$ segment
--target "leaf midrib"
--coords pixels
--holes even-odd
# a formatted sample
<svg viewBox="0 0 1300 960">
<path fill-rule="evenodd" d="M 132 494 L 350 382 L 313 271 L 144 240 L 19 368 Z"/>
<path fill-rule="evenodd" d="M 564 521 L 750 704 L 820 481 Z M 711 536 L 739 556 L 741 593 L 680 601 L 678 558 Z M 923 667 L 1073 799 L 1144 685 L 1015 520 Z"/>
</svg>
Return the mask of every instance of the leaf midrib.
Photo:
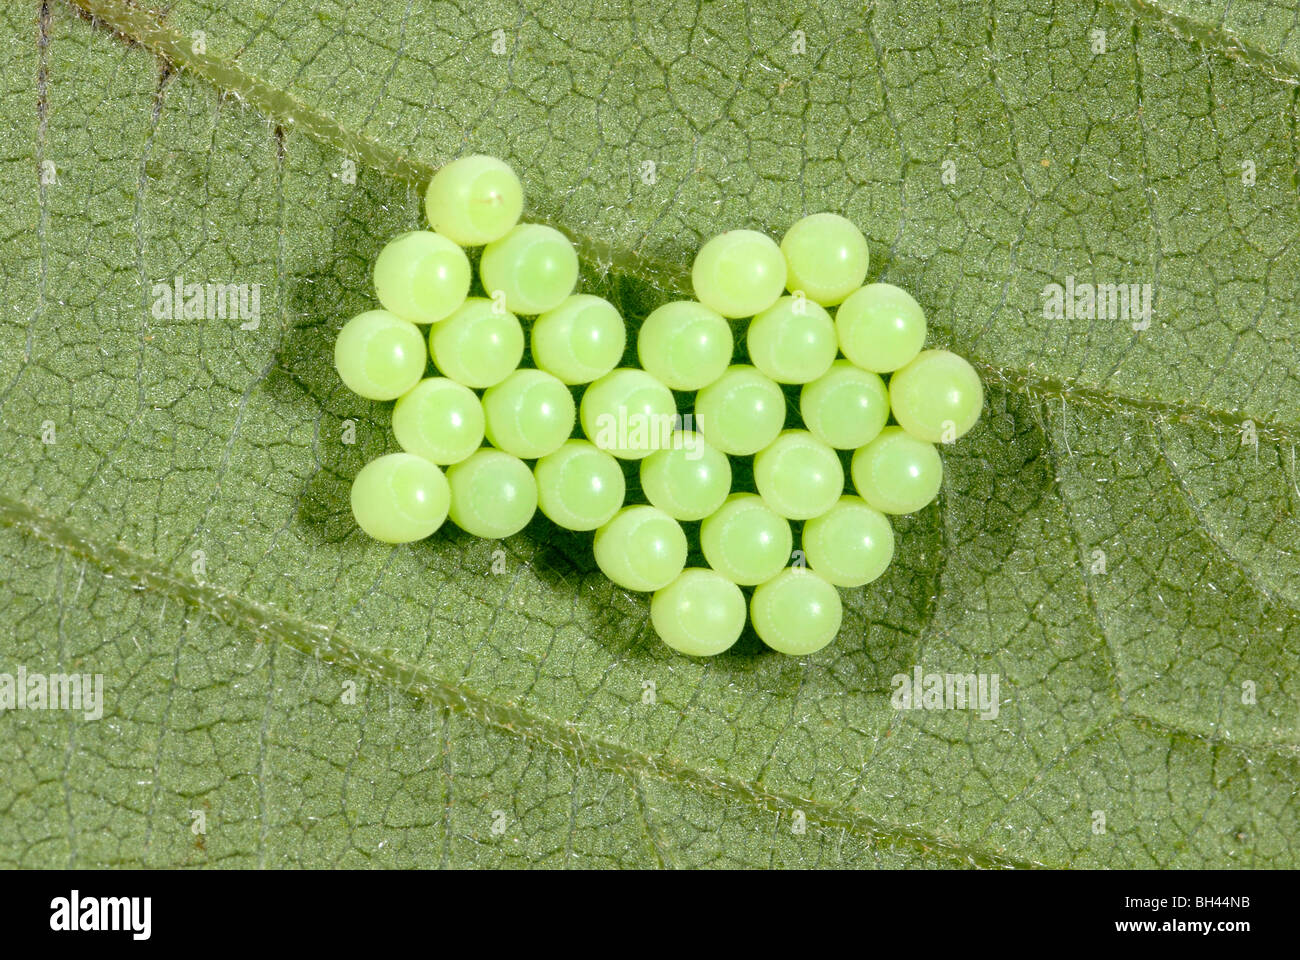
<svg viewBox="0 0 1300 960">
<path fill-rule="evenodd" d="M 808 820 L 824 827 L 843 829 L 871 841 L 932 853 L 937 851 L 956 861 L 987 868 L 1031 868 L 1052 866 L 1043 862 L 1017 859 L 904 826 L 888 824 L 848 807 L 763 789 L 741 778 L 725 776 L 600 739 L 585 737 L 576 726 L 482 694 L 466 685 L 445 680 L 425 669 L 356 645 L 330 627 L 305 621 L 220 587 L 154 568 L 148 559 L 124 547 L 100 545 L 65 522 L 52 517 L 22 501 L 0 494 L 0 523 L 48 546 L 89 562 L 105 574 L 160 593 L 190 607 L 200 609 L 231 628 L 284 643 L 306 655 L 388 685 L 431 705 L 465 714 L 481 724 L 558 751 L 578 763 L 621 775 L 635 790 L 640 779 L 655 779 L 774 813 L 802 810 Z M 1300 751 L 1295 745 L 1214 740 L 1127 708 L 1099 722 L 1085 742 L 1124 718 L 1148 726 L 1165 736 L 1198 743 L 1214 743 L 1216 747 L 1247 756 L 1260 750 L 1291 761 Z"/>
<path fill-rule="evenodd" d="M 1139 19 L 1151 23 L 1182 40 L 1192 42 L 1263 73 L 1272 80 L 1292 86 L 1300 85 L 1300 63 L 1279 54 L 1270 52 L 1219 24 L 1178 13 L 1164 7 L 1160 0 L 1102 0 L 1106 4 L 1118 10 L 1127 11 Z"/>
<path fill-rule="evenodd" d="M 193 53 L 188 38 L 162 24 L 157 13 L 144 8 L 123 8 L 110 0 L 67 0 L 165 61 L 184 67 L 223 90 L 246 100 L 287 128 L 299 130 L 330 147 L 357 158 L 388 177 L 413 184 L 426 183 L 436 170 L 432 165 L 411 158 L 341 124 L 280 89 L 213 55 Z M 1030 368 L 1002 366 L 974 355 L 971 359 L 984 375 L 995 377 L 1009 389 L 1041 399 L 1060 399 L 1114 414 L 1139 416 L 1206 429 L 1219 434 L 1239 432 L 1247 416 L 1244 411 L 1222 409 L 1192 400 L 1174 401 L 1116 392 L 1062 378 L 1043 375 Z M 689 276 L 681 264 L 660 259 L 636 249 L 620 249 L 565 227 L 585 261 L 607 266 L 613 272 L 644 278 L 678 293 L 690 293 Z M 1233 49 L 1251 49 L 1222 30 L 1217 45 L 1206 39 L 1215 36 L 1215 28 L 1200 24 L 1205 37 L 1175 30 L 1173 24 L 1194 22 L 1169 12 L 1149 0 L 1104 0 L 1143 19 L 1159 14 L 1155 22 L 1184 40 L 1191 39 L 1231 57 Z M 1300 437 L 1300 425 L 1271 419 L 1251 417 L 1257 435 L 1266 442 L 1295 443 Z M 1300 84 L 1300 65 L 1286 61 L 1288 82 Z M 1266 51 L 1254 50 L 1258 58 L 1268 58 Z"/>
<path fill-rule="evenodd" d="M 1048 865 L 961 845 L 953 840 L 917 830 L 887 824 L 846 806 L 766 790 L 743 779 L 714 773 L 663 757 L 642 753 L 616 743 L 584 735 L 578 727 L 483 694 L 462 683 L 448 681 L 423 668 L 354 644 L 332 627 L 306 621 L 218 586 L 155 568 L 149 559 L 121 546 L 99 544 L 62 520 L 56 519 L 22 501 L 0 494 L 0 524 L 47 546 L 89 562 L 105 574 L 203 611 L 232 629 L 281 642 L 306 655 L 389 686 L 433 706 L 465 714 L 484 725 L 560 752 L 577 763 L 622 775 L 634 788 L 639 779 L 654 779 L 775 813 L 803 810 L 808 821 L 830 828 L 844 829 L 869 840 L 931 853 L 938 851 L 956 861 L 987 868 L 1034 868 Z"/>
</svg>

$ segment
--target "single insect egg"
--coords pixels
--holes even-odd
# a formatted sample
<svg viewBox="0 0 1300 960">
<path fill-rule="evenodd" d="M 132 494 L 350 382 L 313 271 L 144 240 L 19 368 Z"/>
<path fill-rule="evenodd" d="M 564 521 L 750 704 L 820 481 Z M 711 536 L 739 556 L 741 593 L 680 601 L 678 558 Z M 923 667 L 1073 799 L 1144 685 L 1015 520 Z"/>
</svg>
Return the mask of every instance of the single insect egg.
<svg viewBox="0 0 1300 960">
<path fill-rule="evenodd" d="M 732 474 L 729 459 L 706 441 L 702 434 L 692 431 L 677 431 L 672 435 L 669 447 L 652 453 L 640 462 L 640 485 L 649 502 L 680 521 L 701 520 L 719 509 L 729 494 Z"/>
<path fill-rule="evenodd" d="M 543 514 L 560 527 L 577 531 L 593 530 L 608 522 L 624 504 L 625 479 L 617 460 L 588 441 L 568 440 L 557 450 L 539 459 L 533 469 L 538 488 L 539 508 Z"/>
<path fill-rule="evenodd" d="M 468 388 L 447 378 L 438 377 L 425 379 L 399 398 L 393 409 L 392 424 L 394 435 L 404 450 L 440 465 L 452 464 L 467 458 L 481 446 L 485 435 L 485 418 L 479 398 Z"/>
<path fill-rule="evenodd" d="M 792 554 L 793 538 L 789 522 L 769 508 L 758 495 L 738 492 L 728 497 L 721 508 L 702 522 L 700 530 L 701 549 L 709 566 L 727 579 L 739 585 L 755 585 L 775 577 L 789 562 Z"/>
<path fill-rule="evenodd" d="M 760 639 L 769 647 L 786 655 L 803 656 L 821 650 L 835 638 L 842 623 L 842 603 L 836 588 L 812 571 L 790 567 L 755 589 L 750 604 L 751 620 Z"/>
<path fill-rule="evenodd" d="M 898 426 L 886 426 L 875 439 L 854 453 L 851 465 L 852 478 L 858 492 L 868 505 L 886 514 L 907 514 L 922 509 L 936 497 L 941 486 L 943 471 L 941 456 L 933 445 L 912 436 Z"/>
<path fill-rule="evenodd" d="M 417 327 L 386 310 L 371 310 L 355 316 L 344 325 L 336 340 L 334 353 L 336 370 L 346 386 L 355 393 L 370 400 L 392 400 L 407 392 L 419 382 L 427 366 L 427 358 L 422 334 Z"/>
<path fill-rule="evenodd" d="M 468 387 L 479 389 L 492 386 L 502 381 L 519 366 L 524 346 L 524 335 L 517 317 L 494 302 L 483 298 L 469 298 L 462 307 L 444 321 L 431 327 L 429 335 L 429 353 L 435 366 L 447 377 Z"/>
<path fill-rule="evenodd" d="M 874 283 L 862 287 L 852 294 L 838 307 L 835 321 L 840 348 L 848 359 L 863 369 L 878 373 L 893 372 L 911 361 L 920 351 L 926 337 L 926 322 L 921 306 L 905 291 L 889 283 Z"/>
<path fill-rule="evenodd" d="M 558 307 L 573 291 L 578 276 L 578 259 L 572 244 L 562 233 L 549 226 L 525 223 L 517 225 L 501 238 L 490 243 L 484 248 L 480 262 L 480 279 L 489 296 L 495 298 L 499 292 L 504 294 L 505 306 L 512 312 L 528 315 L 537 315 Z"/>
<path fill-rule="evenodd" d="M 838 344 L 834 323 L 824 307 L 802 296 L 780 298 L 770 307 L 753 318 L 747 330 L 747 347 L 751 361 L 762 373 L 779 383 L 807 383 L 825 374 L 836 357 Z"/>
<path fill-rule="evenodd" d="M 734 230 L 717 235 L 705 243 L 698 252 L 692 267 L 692 280 L 695 296 L 702 303 L 727 318 L 751 317 L 771 306 L 780 295 L 786 284 L 786 262 L 780 249 L 772 239 L 761 233 L 751 230 Z"/>
<path fill-rule="evenodd" d="M 382 249 L 374 262 L 373 279 L 377 297 L 385 308 L 403 319 L 420 324 L 436 323 L 450 315 L 465 301 L 472 277 L 471 267 L 463 250 L 447 237 L 428 231 L 412 231 L 397 236 Z"/>
<path fill-rule="evenodd" d="M 890 414 L 889 394 L 883 379 L 876 373 L 864 370 L 847 360 L 836 360 L 825 374 L 802 387 L 800 395 L 800 413 L 805 426 L 821 440 L 838 449 L 855 449 L 873 440 L 885 425 Z"/>
<path fill-rule="evenodd" d="M 554 452 L 571 436 L 576 418 L 575 404 L 568 388 L 557 378 L 541 370 L 519 369 L 486 391 L 482 400 L 486 421 L 486 437 L 493 446 L 522 459 L 535 459 Z"/>
<path fill-rule="evenodd" d="M 712 656 L 723 652 L 732 646 L 740 636 L 746 620 L 746 602 L 738 586 L 711 570 L 700 568 L 687 568 L 670 584 L 654 593 L 650 608 L 652 625 L 662 641 L 674 650 L 692 656 Z"/>
<path fill-rule="evenodd" d="M 594 551 L 597 565 L 610 580 L 625 589 L 642 592 L 653 592 L 670 584 L 684 569 L 687 553 L 687 540 L 680 524 L 666 513 L 652 506 L 636 505 L 624 508 L 612 519 L 597 530 L 594 540 Z"/>
<path fill-rule="evenodd" d="M 861 232 L 851 221 L 832 213 L 820 213 L 805 217 L 789 227 L 780 244 L 787 266 L 787 288 L 793 292 L 801 289 L 808 298 L 824 306 L 837 305 L 863 284 L 869 265 L 869 253 L 867 241 Z"/>
<path fill-rule="evenodd" d="M 932 443 L 951 442 L 966 434 L 978 420 L 983 406 L 983 390 L 980 378 L 970 363 L 955 353 L 943 350 L 926 350 L 892 376 L 889 385 L 889 398 L 892 412 L 899 425 L 915 437 Z"/>
<path fill-rule="evenodd" d="M 519 220 L 523 205 L 523 191 L 518 177 L 510 166 L 497 158 L 483 155 L 470 155 L 451 161 L 440 168 L 431 179 L 425 198 L 425 210 L 432 229 L 463 246 L 479 246 L 499 239 L 511 230 Z"/>
<path fill-rule="evenodd" d="M 644 321 L 638 334 L 638 355 L 643 369 L 672 389 L 686 391 L 698 390 L 717 380 L 730 364 L 734 346 L 730 325 L 719 313 L 695 301 L 675 301 L 663 305 L 653 311 Z"/>
<path fill-rule="evenodd" d="M 468 458 L 448 468 L 447 475 L 451 496 L 449 516 L 455 524 L 468 533 L 486 539 L 499 539 L 515 534 L 524 528 L 534 515 L 538 500 L 537 486 L 531 470 L 522 460 L 498 450 L 483 448 Z"/>
<path fill-rule="evenodd" d="M 829 511 L 804 523 L 802 542 L 806 560 L 810 568 L 833 585 L 844 587 L 858 587 L 874 581 L 884 573 L 893 558 L 895 543 L 889 518 L 858 497 L 844 496 Z"/>
<path fill-rule="evenodd" d="M 737 456 L 751 455 L 770 444 L 782 430 L 786 416 L 786 403 L 784 395 L 777 384 L 750 365 L 732 365 L 718 380 L 697 393 L 694 411 L 698 427 L 713 445 L 726 454 Z"/>
<path fill-rule="evenodd" d="M 676 402 L 670 390 L 643 370 L 632 368 L 619 368 L 600 378 L 586 388 L 580 404 L 580 419 L 584 433 L 597 447 L 623 459 L 640 459 L 667 445 L 676 417 Z"/>
<path fill-rule="evenodd" d="M 754 480 L 759 494 L 770 508 L 786 518 L 804 520 L 821 515 L 835 505 L 844 490 L 844 469 L 835 450 L 805 430 L 786 430 L 771 444 L 756 455 L 753 464 Z"/>
<path fill-rule="evenodd" d="M 608 373 L 618 365 L 626 347 L 626 328 L 622 317 L 614 306 L 602 298 L 587 294 L 576 294 L 568 297 L 556 307 L 540 315 L 532 327 L 531 338 L 532 357 L 537 366 L 570 385 L 588 383 Z"/>
<path fill-rule="evenodd" d="M 405 452 L 383 455 L 364 466 L 355 477 L 351 489 L 350 502 L 357 524 L 366 534 L 379 541 L 395 544 L 415 541 L 430 536 L 441 526 L 448 514 L 450 494 L 448 481 L 439 467 L 420 457 Z"/>
</svg>

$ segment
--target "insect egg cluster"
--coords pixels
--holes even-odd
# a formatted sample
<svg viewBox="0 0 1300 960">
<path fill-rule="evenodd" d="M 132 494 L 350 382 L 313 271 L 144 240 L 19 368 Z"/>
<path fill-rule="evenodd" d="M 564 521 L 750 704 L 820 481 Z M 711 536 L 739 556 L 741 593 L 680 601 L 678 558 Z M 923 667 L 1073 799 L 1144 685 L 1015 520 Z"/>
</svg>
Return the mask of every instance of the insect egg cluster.
<svg viewBox="0 0 1300 960">
<path fill-rule="evenodd" d="M 981 381 L 968 362 L 951 352 L 925 348 L 925 314 L 910 294 L 888 283 L 865 283 L 870 254 L 863 234 L 846 218 L 825 212 L 800 219 L 778 243 L 758 231 L 733 230 L 711 238 L 699 250 L 691 270 L 695 299 L 665 303 L 646 316 L 635 337 L 639 367 L 620 366 L 628 342 L 620 311 L 603 298 L 575 292 L 579 260 L 569 239 L 549 226 L 520 222 L 524 192 L 514 170 L 498 159 L 474 154 L 449 163 L 432 178 L 424 203 L 430 228 L 392 238 L 375 259 L 372 275 L 379 306 L 347 321 L 335 342 L 335 367 L 348 388 L 368 399 L 394 402 L 391 427 L 402 452 L 381 456 L 363 467 L 352 484 L 351 506 L 360 529 L 375 539 L 397 544 L 429 537 L 448 519 L 471 535 L 495 539 L 518 533 L 539 511 L 561 528 L 594 532 L 594 561 L 608 578 L 625 589 L 651 593 L 651 621 L 664 643 L 685 654 L 708 657 L 730 648 L 748 620 L 768 647 L 796 656 L 826 647 L 841 628 L 840 588 L 860 587 L 881 577 L 895 553 L 890 515 L 914 513 L 936 498 L 944 471 L 936 444 L 952 442 L 975 426 L 984 402 Z M 751 458 L 755 492 L 732 491 L 732 458 Z M 636 461 L 644 502 L 629 502 L 621 461 Z M 689 567 L 685 524 L 695 524 L 706 567 Z M 784 385 L 799 385 L 798 426 L 788 430 Z M 733 321 L 745 320 L 747 363 L 734 363 Z M 480 246 L 481 297 L 470 296 L 474 273 L 464 248 Z M 673 392 L 694 394 L 689 428 Z M 795 537 L 791 522 L 801 523 L 802 564 L 791 566 Z M 532 317 L 527 368 L 521 315 Z"/>
</svg>

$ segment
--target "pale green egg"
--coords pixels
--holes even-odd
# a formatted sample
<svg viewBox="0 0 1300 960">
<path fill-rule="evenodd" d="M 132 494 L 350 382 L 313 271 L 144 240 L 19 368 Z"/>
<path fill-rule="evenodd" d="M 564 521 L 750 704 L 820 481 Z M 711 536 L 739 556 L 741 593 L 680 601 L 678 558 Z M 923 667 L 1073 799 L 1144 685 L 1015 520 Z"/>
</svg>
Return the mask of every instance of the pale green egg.
<svg viewBox="0 0 1300 960">
<path fill-rule="evenodd" d="M 884 513 L 905 514 L 920 510 L 934 500 L 942 484 L 943 468 L 939 453 L 934 446 L 913 436 L 897 426 L 886 426 L 875 439 L 854 453 L 851 465 L 851 472 L 855 487 L 867 504 Z"/>
<path fill-rule="evenodd" d="M 471 155 L 456 159 L 442 166 L 433 177 L 426 191 L 425 204 L 426 215 L 434 230 L 463 246 L 479 246 L 501 238 L 515 226 L 522 212 L 523 193 L 519 178 L 508 164 L 496 158 L 483 155 Z"/>
<path fill-rule="evenodd" d="M 686 536 L 679 523 L 663 511 L 651 506 L 637 505 L 623 508 L 615 517 L 597 530 L 593 545 L 597 565 L 610 580 L 625 589 L 642 592 L 653 592 L 670 584 L 684 569 L 687 553 Z"/>
<path fill-rule="evenodd" d="M 429 353 L 437 369 L 447 377 L 468 387 L 479 389 L 492 386 L 502 381 L 519 366 L 524 347 L 524 335 L 517 317 L 493 301 L 482 298 L 469 298 L 462 307 L 446 320 L 431 327 L 429 335 Z"/>
<path fill-rule="evenodd" d="M 716 236 L 705 243 L 698 252 L 692 267 L 692 281 L 696 299 L 725 317 L 734 318 L 753 316 L 771 306 L 780 295 L 786 284 L 786 264 L 784 256 L 776 243 L 764 234 L 751 230 L 733 230 Z"/>
<path fill-rule="evenodd" d="M 943 350 L 926 350 L 890 377 L 889 398 L 894 418 L 906 431 L 919 439 L 933 443 L 952 442 L 967 433 L 979 419 L 983 404 L 983 388 L 979 376 L 969 362 L 955 353 Z"/>
<path fill-rule="evenodd" d="M 838 633 L 842 620 L 842 602 L 835 587 L 812 571 L 791 567 L 755 589 L 750 603 L 751 621 L 758 636 L 769 647 L 786 655 L 801 656 L 814 653 L 828 645 Z"/>
<path fill-rule="evenodd" d="M 665 446 L 671 436 L 676 416 L 676 403 L 670 389 L 644 371 L 636 368 L 619 368 L 600 378 L 586 388 L 580 403 L 580 420 L 585 435 L 598 447 L 622 459 L 640 459 Z"/>
<path fill-rule="evenodd" d="M 703 435 L 692 431 L 678 431 L 673 434 L 668 448 L 654 452 L 640 462 L 640 478 L 642 490 L 649 502 L 680 521 L 701 520 L 719 509 L 730 492 L 732 474 L 730 462 L 727 457 L 707 442 Z"/>
<path fill-rule="evenodd" d="M 873 440 L 885 425 L 890 414 L 889 391 L 880 375 L 864 370 L 847 360 L 836 360 L 825 374 L 802 387 L 800 394 L 800 413 L 806 427 L 817 437 L 837 449 L 855 449 Z"/>
<path fill-rule="evenodd" d="M 539 459 L 533 468 L 538 490 L 539 509 L 546 517 L 563 528 L 579 531 L 593 530 L 608 522 L 624 504 L 625 479 L 617 460 L 588 441 L 572 439 L 567 441 L 557 450 Z"/>
<path fill-rule="evenodd" d="M 427 366 L 427 357 L 423 336 L 417 327 L 386 310 L 371 310 L 358 315 L 347 322 L 336 338 L 334 356 L 336 369 L 345 385 L 360 396 L 374 400 L 393 400 L 407 392 L 419 382 Z"/>
<path fill-rule="evenodd" d="M 475 536 L 490 539 L 507 537 L 522 530 L 535 514 L 538 500 L 537 486 L 532 471 L 521 459 L 498 450 L 483 448 L 466 459 L 448 468 L 447 475 L 451 496 L 449 518 L 463 530 Z"/>
<path fill-rule="evenodd" d="M 840 348 L 847 358 L 862 369 L 884 374 L 899 369 L 913 359 L 921 349 L 926 335 L 926 322 L 921 306 L 905 291 L 889 283 L 874 283 L 857 289 L 837 309 L 835 321 Z"/>
<path fill-rule="evenodd" d="M 811 569 L 836 586 L 857 587 L 874 581 L 884 573 L 893 558 L 895 543 L 891 524 L 887 516 L 857 497 L 844 496 L 829 511 L 804 523 L 802 542 L 806 560 Z"/>
<path fill-rule="evenodd" d="M 482 400 L 486 423 L 486 437 L 492 445 L 521 459 L 535 459 L 554 452 L 571 436 L 576 419 L 575 404 L 568 388 L 557 378 L 541 370 L 520 368 L 486 391 Z"/>
<path fill-rule="evenodd" d="M 450 315 L 465 301 L 472 277 L 469 261 L 461 247 L 446 237 L 430 231 L 412 231 L 395 237 L 379 253 L 373 266 L 373 278 L 376 294 L 383 307 L 405 320 L 420 324 L 436 323 Z"/>
<path fill-rule="evenodd" d="M 740 585 L 754 585 L 775 577 L 790 561 L 792 556 L 793 537 L 789 522 L 766 505 L 758 495 L 737 492 L 728 497 L 721 508 L 703 520 L 700 530 L 701 548 L 710 567 L 729 580 Z"/>
<path fill-rule="evenodd" d="M 399 399 L 393 408 L 392 425 L 395 438 L 405 451 L 425 458 L 436 464 L 447 465 L 467 458 L 483 444 L 485 430 L 484 414 L 479 398 L 468 388 L 449 379 L 438 377 L 423 380 Z"/>
<path fill-rule="evenodd" d="M 353 515 L 362 531 L 377 540 L 393 544 L 415 541 L 428 537 L 441 526 L 448 514 L 450 493 L 448 481 L 439 467 L 427 460 L 409 453 L 395 453 L 382 456 L 370 462 L 359 471 L 352 484 L 350 498 Z"/>
<path fill-rule="evenodd" d="M 672 389 L 686 391 L 698 390 L 717 380 L 730 364 L 734 346 L 730 325 L 719 313 L 695 301 L 676 301 L 662 305 L 645 318 L 638 335 L 638 356 L 644 370 Z"/>
<path fill-rule="evenodd" d="M 572 244 L 563 234 L 551 227 L 539 224 L 521 223 L 484 248 L 480 262 L 480 276 L 484 289 L 491 299 L 502 293 L 507 310 L 518 314 L 535 315 L 557 308 L 573 291 L 578 277 L 578 259 Z"/>
<path fill-rule="evenodd" d="M 825 309 L 811 300 L 801 297 L 783 297 L 750 321 L 747 334 L 747 348 L 751 362 L 762 372 L 776 382 L 802 384 L 816 379 L 826 373 L 837 355 L 838 343 L 834 323 Z"/>
<path fill-rule="evenodd" d="M 790 519 L 804 520 L 819 516 L 834 506 L 843 492 L 844 484 L 843 468 L 836 451 L 806 430 L 786 430 L 771 444 L 755 456 L 753 466 L 755 485 L 764 502 L 776 512 Z"/>
<path fill-rule="evenodd" d="M 696 397 L 694 412 L 696 420 L 695 425 L 715 447 L 727 454 L 735 456 L 752 455 L 771 443 L 781 431 L 786 419 L 786 401 L 780 387 L 751 365 L 733 365 L 716 381 L 699 392 Z"/>
<path fill-rule="evenodd" d="M 840 303 L 863 283 L 869 266 L 869 251 L 867 242 L 861 231 L 850 221 L 833 213 L 818 213 L 803 218 L 791 226 L 782 239 L 780 246 L 787 265 L 787 287 L 791 292 L 802 290 L 808 298 L 825 307 Z"/>
<path fill-rule="evenodd" d="M 612 371 L 622 358 L 626 344 L 626 327 L 622 317 L 614 306 L 602 298 L 587 294 L 576 294 L 568 297 L 556 307 L 538 317 L 531 330 L 531 348 L 533 360 L 537 366 L 570 385 L 590 382 Z"/>
<path fill-rule="evenodd" d="M 746 602 L 738 586 L 711 570 L 700 568 L 687 568 L 669 584 L 654 593 L 650 607 L 652 625 L 660 639 L 674 650 L 692 656 L 714 656 L 730 648 L 740 636 L 746 620 Z"/>
</svg>

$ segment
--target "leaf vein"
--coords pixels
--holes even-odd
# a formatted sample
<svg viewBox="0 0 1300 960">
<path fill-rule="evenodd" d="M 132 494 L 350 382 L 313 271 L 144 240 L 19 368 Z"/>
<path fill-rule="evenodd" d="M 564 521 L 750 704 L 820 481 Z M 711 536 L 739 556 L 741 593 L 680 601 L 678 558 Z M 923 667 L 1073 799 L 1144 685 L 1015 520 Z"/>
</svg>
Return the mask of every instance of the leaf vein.
<svg viewBox="0 0 1300 960">
<path fill-rule="evenodd" d="M 846 829 L 873 842 L 938 853 L 967 865 L 991 868 L 1030 868 L 1044 865 L 977 848 L 906 826 L 890 825 L 845 806 L 768 791 L 739 778 L 723 775 L 584 735 L 575 725 L 528 711 L 518 705 L 497 701 L 468 687 L 443 680 L 424 669 L 355 645 L 329 627 L 298 619 L 218 587 L 154 568 L 149 560 L 120 546 L 97 544 L 60 519 L 46 515 L 27 504 L 0 494 L 0 522 L 47 546 L 79 556 L 113 576 L 176 599 L 254 637 L 276 640 L 314 658 L 389 685 L 409 696 L 465 714 L 481 724 L 550 747 L 577 762 L 621 775 L 650 777 L 748 807 L 774 811 L 802 809 L 810 822 Z"/>
<path fill-rule="evenodd" d="M 433 165 L 409 157 L 343 125 L 266 82 L 210 54 L 195 54 L 182 34 L 158 23 L 146 9 L 122 7 L 110 0 L 69 0 L 124 36 L 134 40 L 168 62 L 178 64 L 211 83 L 246 100 L 268 115 L 279 118 L 287 129 L 298 130 L 375 168 L 385 175 L 414 185 L 429 181 L 434 171 Z M 1235 430 L 1248 415 L 1240 410 L 1221 410 L 1196 401 L 1169 401 L 1125 394 L 1037 373 L 1031 365 L 1027 368 L 1002 367 L 982 358 L 971 357 L 978 369 L 996 378 L 1009 389 L 1039 397 L 1067 397 L 1073 402 L 1111 411 L 1156 416 L 1215 431 Z M 646 253 L 639 245 L 634 249 L 615 248 L 607 242 L 569 231 L 583 259 L 613 272 L 650 278 L 671 292 L 690 293 L 688 268 Z M 1273 420 L 1269 416 L 1251 415 L 1261 439 L 1289 442 L 1300 440 L 1300 424 Z"/>
</svg>

